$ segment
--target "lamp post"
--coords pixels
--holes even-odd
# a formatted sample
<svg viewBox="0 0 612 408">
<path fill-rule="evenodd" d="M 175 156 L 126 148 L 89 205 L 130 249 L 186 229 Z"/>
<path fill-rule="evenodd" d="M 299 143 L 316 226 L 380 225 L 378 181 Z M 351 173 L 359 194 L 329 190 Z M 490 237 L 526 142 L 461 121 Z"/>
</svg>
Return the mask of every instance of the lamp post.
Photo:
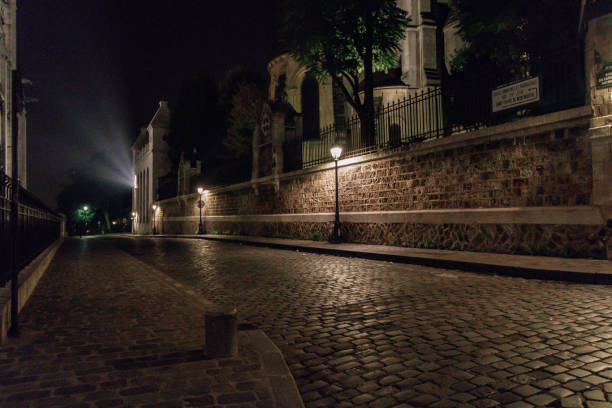
<svg viewBox="0 0 612 408">
<path fill-rule="evenodd" d="M 158 207 L 158 206 L 154 204 L 152 207 L 153 211 L 152 224 L 152 234 L 155 235 L 156 235 L 155 221 L 156 215 L 156 211 Z"/>
<path fill-rule="evenodd" d="M 339 195 L 338 180 L 338 160 L 341 155 L 342 151 L 342 146 L 335 144 L 330 150 L 332 157 L 335 162 L 335 215 L 333 233 L 332 237 L 331 242 L 338 243 L 340 242 L 340 231 L 339 208 L 339 200 L 338 193 Z"/>
<path fill-rule="evenodd" d="M 202 210 L 204 206 L 204 201 L 203 203 L 202 197 L 204 193 L 204 189 L 201 187 L 197 187 L 197 191 L 199 195 L 199 200 L 198 204 L 199 210 L 199 222 L 197 234 L 204 234 L 205 232 L 202 217 Z"/>
<path fill-rule="evenodd" d="M 87 234 L 88 220 L 88 214 L 87 214 L 89 207 L 85 205 L 86 206 L 83 206 L 84 225 L 84 233 Z"/>
</svg>

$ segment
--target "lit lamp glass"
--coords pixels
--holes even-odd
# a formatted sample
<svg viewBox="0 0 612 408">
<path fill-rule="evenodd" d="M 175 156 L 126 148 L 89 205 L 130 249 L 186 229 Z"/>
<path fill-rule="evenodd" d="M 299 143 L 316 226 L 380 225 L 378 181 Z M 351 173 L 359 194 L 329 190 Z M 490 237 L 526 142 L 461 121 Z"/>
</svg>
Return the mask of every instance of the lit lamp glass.
<svg viewBox="0 0 612 408">
<path fill-rule="evenodd" d="M 205 190 L 201 187 L 198 187 L 197 190 L 198 194 L 202 195 L 203 194 Z"/>
<path fill-rule="evenodd" d="M 88 206 L 84 206 L 83 209 L 84 211 L 88 211 Z"/>
<path fill-rule="evenodd" d="M 342 147 L 338 145 L 334 145 L 330 150 L 332 156 L 334 160 L 338 160 L 342 153 Z"/>
</svg>

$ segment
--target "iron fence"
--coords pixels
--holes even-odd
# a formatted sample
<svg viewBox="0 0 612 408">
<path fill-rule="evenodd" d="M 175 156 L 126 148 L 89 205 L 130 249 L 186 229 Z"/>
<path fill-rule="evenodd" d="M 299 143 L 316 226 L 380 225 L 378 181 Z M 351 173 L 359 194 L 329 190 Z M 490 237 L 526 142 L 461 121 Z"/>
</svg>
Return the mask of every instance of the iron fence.
<svg viewBox="0 0 612 408">
<path fill-rule="evenodd" d="M 11 203 L 13 191 L 13 180 L 4 173 L 0 171 L 0 288 L 11 278 L 10 264 L 12 243 L 17 245 L 16 261 L 17 269 L 20 270 L 59 237 L 61 233 L 61 216 L 47 207 L 38 199 L 24 188 L 19 185 L 19 199 L 16 236 L 11 230 Z"/>
<path fill-rule="evenodd" d="M 295 132 L 288 132 L 284 144 L 284 171 L 291 171 L 332 161 L 329 149 L 337 142 L 343 143 L 343 158 L 377 151 L 398 148 L 427 140 L 445 137 L 457 132 L 466 132 L 514 120 L 518 118 L 543 114 L 585 105 L 585 78 L 583 68 L 583 53 L 581 47 L 569 47 L 550 53 L 534 55 L 505 76 L 495 75 L 483 76 L 476 81 L 467 81 L 463 78 L 450 78 L 443 87 L 435 87 L 415 92 L 378 110 L 375 114 L 375 136 L 367 141 L 362 132 L 360 118 L 355 115 L 342 123 L 322 128 L 317 138 L 303 138 Z M 536 103 L 494 113 L 492 109 L 492 90 L 503 84 L 538 76 L 540 83 L 540 100 Z"/>
</svg>

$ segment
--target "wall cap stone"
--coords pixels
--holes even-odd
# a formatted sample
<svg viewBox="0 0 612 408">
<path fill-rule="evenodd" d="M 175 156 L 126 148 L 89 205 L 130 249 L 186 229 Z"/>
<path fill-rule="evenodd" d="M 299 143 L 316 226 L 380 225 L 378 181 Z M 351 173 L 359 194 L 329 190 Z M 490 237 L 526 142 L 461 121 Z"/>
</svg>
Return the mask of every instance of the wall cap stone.
<svg viewBox="0 0 612 408">
<path fill-rule="evenodd" d="M 517 207 L 503 208 L 422 210 L 400 211 L 348 212 L 340 212 L 340 222 L 385 224 L 394 223 L 451 224 L 520 224 L 565 225 L 602 225 L 606 222 L 600 207 L 586 206 L 574 206 L 572 207 Z M 213 216 L 209 215 L 205 217 L 207 222 L 308 222 L 320 223 L 327 222 L 333 222 L 334 213 L 302 213 L 302 214 L 222 215 Z M 197 221 L 200 216 L 181 216 L 177 217 L 164 217 L 163 221 L 168 222 Z"/>
</svg>

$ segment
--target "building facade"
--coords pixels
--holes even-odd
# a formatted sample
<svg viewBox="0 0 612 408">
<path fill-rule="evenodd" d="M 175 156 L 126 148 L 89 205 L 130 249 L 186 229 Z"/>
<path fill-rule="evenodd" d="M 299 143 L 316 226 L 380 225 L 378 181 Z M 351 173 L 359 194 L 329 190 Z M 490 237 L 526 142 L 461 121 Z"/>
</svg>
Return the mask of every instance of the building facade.
<svg viewBox="0 0 612 408">
<path fill-rule="evenodd" d="M 134 174 L 134 181 L 132 205 L 133 219 L 133 232 L 141 234 L 155 233 L 154 228 L 155 219 L 158 215 L 152 208 L 154 202 L 158 199 L 159 179 L 167 175 L 171 169 L 168 153 L 168 146 L 163 138 L 168 133 L 170 120 L 170 110 L 167 101 L 160 101 L 159 107 L 147 127 L 142 128 L 138 137 L 132 147 Z"/>
<path fill-rule="evenodd" d="M 12 178 L 13 148 L 12 132 L 13 126 L 13 108 L 18 109 L 17 117 L 18 121 L 18 177 L 22 186 L 27 189 L 27 160 L 26 113 L 24 105 L 14 107 L 12 98 L 13 92 L 13 71 L 17 69 L 17 0 L 8 0 L 0 2 L 0 169 Z"/>
<path fill-rule="evenodd" d="M 285 53 L 271 60 L 267 66 L 270 79 L 268 98 L 253 136 L 253 161 L 252 180 L 272 175 L 272 182 L 277 186 L 278 176 L 284 172 L 296 170 L 303 167 L 322 151 L 327 151 L 338 135 L 333 132 L 321 132 L 326 128 L 342 126 L 347 119 L 356 118 L 356 112 L 345 99 L 341 90 L 333 84 L 331 78 L 321 81 L 313 77 L 304 66 L 299 63 L 289 54 Z M 462 44 L 455 23 L 448 21 L 449 11 L 448 2 L 444 0 L 398 0 L 398 6 L 405 10 L 410 21 L 397 56 L 398 66 L 385 73 L 375 72 L 374 101 L 377 110 L 440 84 L 444 64 Z M 356 128 L 354 134 L 347 132 L 341 136 L 346 139 L 357 139 L 359 132 Z M 299 149 L 288 151 L 283 146 L 288 144 L 299 145 Z"/>
</svg>

